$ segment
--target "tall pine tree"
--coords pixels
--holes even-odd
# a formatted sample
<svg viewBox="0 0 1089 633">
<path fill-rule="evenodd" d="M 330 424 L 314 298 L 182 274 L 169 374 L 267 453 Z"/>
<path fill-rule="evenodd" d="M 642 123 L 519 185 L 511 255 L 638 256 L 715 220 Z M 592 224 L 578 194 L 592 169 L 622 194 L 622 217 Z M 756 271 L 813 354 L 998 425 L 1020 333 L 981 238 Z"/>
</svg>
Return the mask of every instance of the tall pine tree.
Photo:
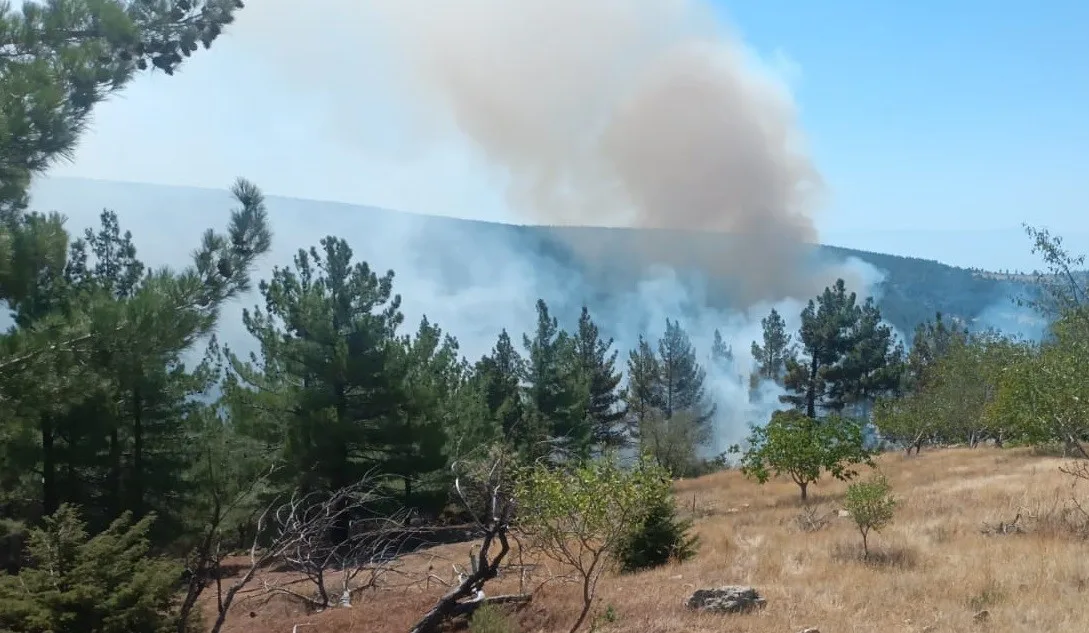
<svg viewBox="0 0 1089 633">
<path fill-rule="evenodd" d="M 786 331 L 786 322 L 774 307 L 766 318 L 761 319 L 762 333 L 762 345 L 754 341 L 751 347 L 751 353 L 755 361 L 754 376 L 755 380 L 770 380 L 781 384 L 786 373 L 788 360 L 791 356 L 791 349 L 792 336 Z"/>
<path fill-rule="evenodd" d="M 619 386 L 623 377 L 616 367 L 618 351 L 612 350 L 613 339 L 605 340 L 600 337 L 597 325 L 593 322 L 588 309 L 584 305 L 580 315 L 577 332 L 574 338 L 574 352 L 577 358 L 582 380 L 587 383 L 586 415 L 591 422 L 593 442 L 601 451 L 622 446 L 626 443 L 626 433 L 622 423 L 627 413 L 623 405 L 624 395 Z"/>
</svg>

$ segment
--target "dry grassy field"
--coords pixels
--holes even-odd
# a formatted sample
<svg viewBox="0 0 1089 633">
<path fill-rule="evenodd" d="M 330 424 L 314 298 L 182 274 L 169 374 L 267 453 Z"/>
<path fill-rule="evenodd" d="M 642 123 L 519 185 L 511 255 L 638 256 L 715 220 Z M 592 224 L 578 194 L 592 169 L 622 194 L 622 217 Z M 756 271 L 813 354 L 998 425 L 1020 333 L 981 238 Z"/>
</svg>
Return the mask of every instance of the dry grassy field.
<svg viewBox="0 0 1089 633">
<path fill-rule="evenodd" d="M 1070 499 L 1089 495 L 1058 470 L 1066 460 L 1034 456 L 1027 451 L 983 448 L 924 451 L 921 456 L 885 455 L 878 461 L 901 502 L 893 525 L 871 539 L 872 561 L 859 561 L 860 538 L 851 520 L 837 514 L 845 484 L 826 480 L 811 490 L 807 511 L 798 500 L 798 488 L 787 480 L 758 486 L 732 471 L 677 483 L 677 500 L 686 513 L 693 514 L 702 544 L 696 559 L 638 575 L 605 577 L 601 582 L 599 612 L 608 609 L 616 617 L 597 626 L 602 633 L 662 633 L 703 632 L 796 633 L 812 626 L 825 633 L 1002 631 L 1006 633 L 1089 632 L 1089 543 L 1076 535 L 1082 520 Z M 299 623 L 298 633 L 370 633 L 406 631 L 443 590 L 437 582 L 385 589 L 364 595 L 353 608 L 308 615 L 283 598 L 270 599 L 258 581 L 237 607 L 226 630 L 289 633 Z M 521 633 L 567 632 L 580 604 L 576 587 L 552 583 L 517 615 Z M 690 613 L 682 604 L 694 589 L 729 584 L 753 585 L 767 600 L 767 608 L 749 615 L 710 615 Z M 422 573 L 430 566 L 437 577 L 451 578 L 451 561 L 465 561 L 468 544 L 439 548 L 406 562 L 405 572 Z M 987 535 L 981 528 L 1011 521 L 1019 514 L 1022 533 Z M 518 573 L 513 570 L 488 589 L 491 594 L 518 591 Z M 539 583 L 548 573 L 539 567 L 530 578 Z"/>
</svg>

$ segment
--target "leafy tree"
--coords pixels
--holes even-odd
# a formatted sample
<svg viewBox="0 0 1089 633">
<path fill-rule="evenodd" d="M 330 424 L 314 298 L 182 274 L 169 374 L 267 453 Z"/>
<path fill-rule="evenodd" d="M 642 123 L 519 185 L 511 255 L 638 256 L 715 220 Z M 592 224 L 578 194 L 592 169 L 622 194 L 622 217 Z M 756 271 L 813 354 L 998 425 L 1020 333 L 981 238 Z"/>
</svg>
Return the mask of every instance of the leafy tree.
<svg viewBox="0 0 1089 633">
<path fill-rule="evenodd" d="M 164 633 L 174 628 L 173 603 L 179 569 L 174 563 L 149 557 L 148 532 L 154 517 L 150 515 L 133 524 L 128 514 L 123 515 L 106 530 L 90 537 L 77 509 L 64 504 L 38 528 L 31 531 L 28 547 L 31 562 L 16 576 L 0 575 L 0 629 L 30 633 Z"/>
<path fill-rule="evenodd" d="M 669 496 L 671 483 L 666 472 L 644 463 L 626 471 L 612 456 L 588 462 L 570 469 L 554 469 L 539 465 L 526 469 L 520 474 L 516 492 L 519 508 L 518 527 L 542 555 L 570 568 L 577 574 L 582 590 L 583 606 L 570 631 L 574 633 L 581 627 L 590 612 L 599 579 L 609 565 L 616 562 L 616 556 L 633 531 L 646 522 L 648 510 Z"/>
<path fill-rule="evenodd" d="M 1064 443 L 1068 449 L 1080 457 L 1089 458 L 1083 443 L 1089 434 L 1089 384 L 1083 379 L 1082 370 L 1089 354 L 1085 340 L 1080 338 L 1073 340 L 1063 340 L 1042 347 L 1019 362 L 1011 363 L 1002 371 L 994 401 L 987 410 L 987 418 L 1011 430 L 1030 444 L 1044 444 L 1056 441 Z"/>
<path fill-rule="evenodd" d="M 807 499 L 809 485 L 817 482 L 825 471 L 839 480 L 849 480 L 858 474 L 853 467 L 860 464 L 873 465 L 871 456 L 864 446 L 861 425 L 847 418 L 833 416 L 821 421 L 814 420 L 796 410 L 777 411 L 766 426 L 754 426 L 747 440 L 748 447 L 741 456 L 741 473 L 763 484 L 773 476 L 788 475 L 799 487 L 802 501 Z M 730 452 L 741 453 L 740 446 L 733 446 Z"/>
<path fill-rule="evenodd" d="M 791 356 L 791 348 L 792 336 L 786 331 L 786 324 L 781 315 L 773 308 L 767 317 L 761 319 L 763 345 L 752 342 L 751 353 L 756 363 L 755 376 L 759 379 L 770 380 L 781 383 L 786 373 L 788 360 Z"/>
<path fill-rule="evenodd" d="M 949 326 L 940 311 L 933 321 L 928 321 L 917 326 L 913 336 L 911 347 L 906 359 L 904 388 L 908 391 L 917 391 L 923 388 L 928 377 L 926 372 L 950 351 L 953 345 L 967 340 L 969 331 L 965 328 L 959 329 Z"/>
<path fill-rule="evenodd" d="M 869 557 L 868 538 L 870 531 L 879 532 L 892 522 L 897 503 L 891 494 L 891 488 L 888 481 L 883 475 L 877 474 L 867 480 L 854 482 L 848 487 L 844 500 L 844 506 L 854 522 L 862 537 L 864 556 Z"/>
<path fill-rule="evenodd" d="M 874 411 L 874 423 L 884 439 L 897 443 L 903 446 L 909 456 L 914 449 L 919 454 L 922 446 L 938 429 L 937 418 L 933 417 L 931 402 L 927 402 L 924 394 L 912 393 L 899 398 L 887 397 L 878 399 Z"/>
</svg>

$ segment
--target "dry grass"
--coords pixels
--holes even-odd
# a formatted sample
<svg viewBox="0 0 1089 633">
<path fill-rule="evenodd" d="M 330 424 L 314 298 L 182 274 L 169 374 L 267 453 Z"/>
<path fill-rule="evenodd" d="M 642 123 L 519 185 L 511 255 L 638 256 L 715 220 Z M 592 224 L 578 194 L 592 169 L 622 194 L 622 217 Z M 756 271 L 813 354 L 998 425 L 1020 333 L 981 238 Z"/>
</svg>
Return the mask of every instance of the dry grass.
<svg viewBox="0 0 1089 633">
<path fill-rule="evenodd" d="M 702 544 L 698 557 L 683 564 L 631 576 L 602 579 L 599 612 L 611 606 L 617 619 L 599 625 L 601 633 L 656 633 L 709 632 L 792 633 L 810 626 L 837 633 L 994 631 L 1035 633 L 1089 631 L 1089 610 L 1084 608 L 1089 586 L 1089 544 L 1076 534 L 1085 526 L 1067 501 L 1078 492 L 1058 469 L 1065 461 L 1020 451 L 979 448 L 925 452 L 920 456 L 885 455 L 879 463 L 901 501 L 894 524 L 871 540 L 874 556 L 860 560 L 860 540 L 850 520 L 836 513 L 845 484 L 823 481 L 811 495 L 808 511 L 798 500 L 798 488 L 786 481 L 757 486 L 733 471 L 677 483 L 678 503 L 694 516 Z M 307 616 L 280 599 L 257 608 L 252 598 L 241 604 L 228 631 L 290 632 L 295 623 L 314 623 L 299 633 L 405 631 L 442 590 L 434 585 L 385 590 L 365 596 L 356 607 Z M 769 606 L 759 613 L 740 616 L 697 615 L 686 610 L 681 603 L 696 588 L 750 583 L 765 595 Z M 546 587 L 519 616 L 522 633 L 565 632 L 580 606 L 575 588 L 556 584 Z M 467 545 L 444 547 L 408 563 L 419 572 L 431 563 L 439 575 L 450 576 L 450 563 L 429 558 L 435 554 L 465 560 Z M 980 527 L 1010 521 L 1020 513 L 1019 533 L 987 535 Z M 517 591 L 517 573 L 512 570 L 490 593 Z"/>
</svg>

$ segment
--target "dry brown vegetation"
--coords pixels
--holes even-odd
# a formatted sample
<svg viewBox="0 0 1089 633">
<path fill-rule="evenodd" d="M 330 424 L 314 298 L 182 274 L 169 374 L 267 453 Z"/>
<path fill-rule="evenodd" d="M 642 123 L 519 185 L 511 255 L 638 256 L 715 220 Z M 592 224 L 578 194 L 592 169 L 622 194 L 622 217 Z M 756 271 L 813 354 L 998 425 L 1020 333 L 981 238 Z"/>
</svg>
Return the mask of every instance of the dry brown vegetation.
<svg viewBox="0 0 1089 633">
<path fill-rule="evenodd" d="M 797 487 L 786 480 L 758 486 L 732 471 L 677 483 L 677 503 L 694 516 L 702 544 L 699 554 L 689 562 L 635 575 L 602 579 L 598 613 L 611 606 L 616 619 L 598 624 L 598 631 L 621 633 L 741 632 L 794 633 L 813 626 L 825 632 L 947 632 L 993 630 L 1006 632 L 1089 631 L 1089 543 L 1083 539 L 1084 516 L 1070 500 L 1089 494 L 1059 470 L 1068 460 L 1035 455 L 1027 451 L 983 448 L 924 451 L 921 456 L 885 455 L 878 462 L 900 500 L 894 523 L 872 539 L 873 560 L 859 560 L 860 538 L 851 520 L 836 513 L 845 484 L 824 480 L 811 495 L 808 511 L 800 504 Z M 466 564 L 468 544 L 438 548 L 404 562 L 411 584 L 362 595 L 354 607 L 307 615 L 281 597 L 269 600 L 258 583 L 242 597 L 225 631 L 289 632 L 299 623 L 298 633 L 362 633 L 406 631 L 444 589 L 436 579 L 428 587 L 414 582 L 430 568 L 432 576 L 451 581 L 451 563 Z M 580 608 L 577 588 L 551 582 L 517 615 L 522 633 L 566 631 Z M 695 588 L 751 583 L 768 599 L 767 609 L 750 615 L 700 615 L 687 611 L 681 603 Z M 489 587 L 489 594 L 518 592 L 520 572 L 513 567 Z M 549 573 L 540 567 L 529 576 L 539 584 Z"/>
</svg>

